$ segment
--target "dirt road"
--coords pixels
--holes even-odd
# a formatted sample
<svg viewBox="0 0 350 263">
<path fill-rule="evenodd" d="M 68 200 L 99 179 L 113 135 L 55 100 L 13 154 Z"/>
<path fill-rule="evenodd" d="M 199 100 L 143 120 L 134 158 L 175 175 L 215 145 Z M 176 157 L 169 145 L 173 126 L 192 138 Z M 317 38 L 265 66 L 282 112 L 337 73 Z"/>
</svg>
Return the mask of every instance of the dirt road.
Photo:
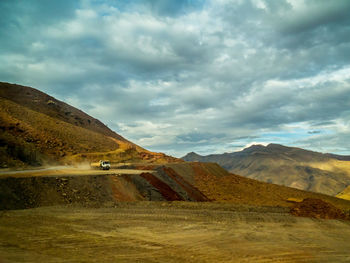
<svg viewBox="0 0 350 263">
<path fill-rule="evenodd" d="M 56 167 L 52 167 L 40 169 L 32 170 L 5 171 L 0 171 L 0 178 L 15 177 L 17 178 L 22 177 L 32 177 L 41 176 L 48 177 L 52 176 L 57 177 L 70 175 L 68 176 L 91 175 L 109 175 L 132 174 L 141 174 L 144 170 L 130 169 L 115 169 L 105 170 L 86 168 L 78 168 L 67 166 L 60 166 Z M 152 170 L 147 172 L 153 172 Z"/>
<path fill-rule="evenodd" d="M 350 262 L 350 222 L 331 220 L 323 220 L 292 217 L 285 208 L 248 207 L 214 203 L 158 202 L 140 202 L 136 203 L 119 203 L 115 206 L 96 209 L 70 206 L 66 207 L 44 207 L 33 209 L 0 212 L 0 262 Z"/>
</svg>

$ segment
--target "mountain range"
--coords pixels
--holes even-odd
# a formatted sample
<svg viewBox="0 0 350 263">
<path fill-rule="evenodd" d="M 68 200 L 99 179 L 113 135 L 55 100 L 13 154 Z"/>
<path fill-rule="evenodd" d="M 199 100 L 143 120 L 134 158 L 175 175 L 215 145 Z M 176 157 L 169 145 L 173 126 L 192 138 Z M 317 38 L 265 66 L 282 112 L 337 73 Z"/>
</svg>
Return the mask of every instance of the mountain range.
<svg viewBox="0 0 350 263">
<path fill-rule="evenodd" d="M 254 179 L 262 181 L 291 187 L 309 191 L 318 192 L 330 195 L 336 195 L 350 185 L 350 156 L 344 156 L 332 154 L 325 154 L 294 147 L 289 147 L 277 144 L 270 144 L 266 146 L 260 145 L 253 145 L 241 151 L 231 153 L 217 154 L 202 156 L 192 152 L 181 158 L 186 161 L 213 162 L 217 163 L 230 172 Z"/>
</svg>

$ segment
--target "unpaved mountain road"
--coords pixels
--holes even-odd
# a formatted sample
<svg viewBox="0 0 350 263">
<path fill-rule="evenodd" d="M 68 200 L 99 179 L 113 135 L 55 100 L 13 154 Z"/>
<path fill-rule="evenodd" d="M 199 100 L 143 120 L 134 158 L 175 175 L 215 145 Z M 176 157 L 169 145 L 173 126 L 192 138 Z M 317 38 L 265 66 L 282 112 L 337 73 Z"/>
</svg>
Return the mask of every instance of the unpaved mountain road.
<svg viewBox="0 0 350 263">
<path fill-rule="evenodd" d="M 311 219 L 291 216 L 286 208 L 236 206 L 231 204 L 179 202 L 136 202 L 134 203 L 118 203 L 114 206 L 94 209 L 75 206 L 41 207 L 34 209 L 4 211 L 0 212 L 0 262 L 350 262 L 350 222 L 346 221 Z"/>
<path fill-rule="evenodd" d="M 90 175 L 109 175 L 132 174 L 140 174 L 146 171 L 143 170 L 129 169 L 115 169 L 105 170 L 85 168 L 77 168 L 66 166 L 61 166 L 57 167 L 52 167 L 40 169 L 32 170 L 28 170 L 0 171 L 0 178 L 13 177 L 34 177 L 38 176 L 51 177 L 69 176 Z M 148 170 L 147 172 L 152 173 L 154 171 Z"/>
</svg>

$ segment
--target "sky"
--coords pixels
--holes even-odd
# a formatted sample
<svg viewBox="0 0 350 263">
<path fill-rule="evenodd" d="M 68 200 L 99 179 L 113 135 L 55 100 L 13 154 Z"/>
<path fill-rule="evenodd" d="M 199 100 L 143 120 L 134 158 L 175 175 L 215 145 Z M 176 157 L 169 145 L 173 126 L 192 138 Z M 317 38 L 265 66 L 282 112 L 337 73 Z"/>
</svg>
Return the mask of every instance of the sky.
<svg viewBox="0 0 350 263">
<path fill-rule="evenodd" d="M 318 151 L 350 155 L 350 62 L 350 0 L 306 0 L 164 0 L 106 1 L 102 0 L 60 1 L 34 0 L 30 1 L 10 0 L 0 0 L 0 81 L 30 86 L 45 92 L 82 110 L 105 123 L 108 127 L 137 144 L 148 149 L 180 157 L 192 151 L 202 154 L 220 153 L 238 151 L 251 144 L 277 143 Z"/>
</svg>

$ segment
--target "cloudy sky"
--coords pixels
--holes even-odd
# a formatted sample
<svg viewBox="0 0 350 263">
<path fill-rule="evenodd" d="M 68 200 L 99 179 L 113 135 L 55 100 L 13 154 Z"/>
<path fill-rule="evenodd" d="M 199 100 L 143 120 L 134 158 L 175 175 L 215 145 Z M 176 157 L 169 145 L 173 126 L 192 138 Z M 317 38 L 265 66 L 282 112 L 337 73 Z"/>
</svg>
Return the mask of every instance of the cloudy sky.
<svg viewBox="0 0 350 263">
<path fill-rule="evenodd" d="M 179 157 L 192 150 L 202 154 L 231 152 L 253 143 L 278 143 L 325 152 L 350 154 L 350 50 L 350 1 L 346 0 L 182 0 L 167 0 L 106 1 L 102 0 L 60 1 L 34 0 L 30 1 L 10 0 L 0 0 L 0 81 L 27 85 L 38 89 L 83 110 L 102 121 L 118 133 L 140 145 L 154 151 L 161 151 Z"/>
</svg>

